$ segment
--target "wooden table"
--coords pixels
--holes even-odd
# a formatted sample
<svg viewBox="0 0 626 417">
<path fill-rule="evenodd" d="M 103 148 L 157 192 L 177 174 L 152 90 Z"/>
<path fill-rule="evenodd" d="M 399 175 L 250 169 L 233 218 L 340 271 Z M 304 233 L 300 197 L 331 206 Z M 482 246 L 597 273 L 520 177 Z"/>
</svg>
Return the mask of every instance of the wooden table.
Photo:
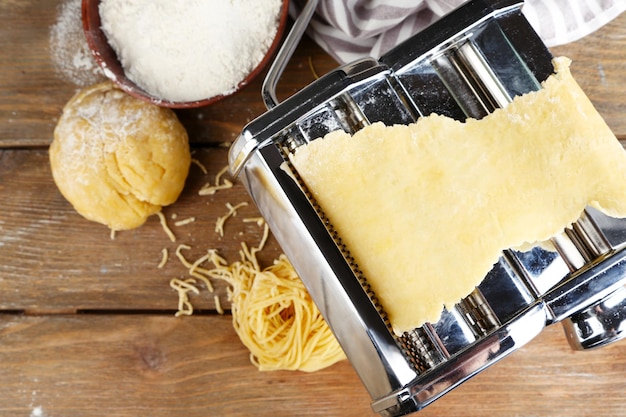
<svg viewBox="0 0 626 417">
<path fill-rule="evenodd" d="M 312 374 L 297 372 L 260 372 L 249 362 L 248 353 L 233 331 L 230 314 L 217 315 L 212 295 L 206 293 L 191 299 L 197 311 L 190 317 L 174 317 L 178 296 L 169 286 L 170 278 L 186 276 L 187 271 L 172 254 L 179 243 L 192 246 L 186 254 L 193 259 L 213 247 L 233 262 L 242 241 L 254 244 L 260 239 L 259 228 L 240 219 L 258 215 L 251 203 L 226 224 L 224 238 L 214 233 L 216 218 L 226 213 L 225 203 L 250 202 L 241 184 L 212 196 L 198 196 L 198 190 L 226 165 L 227 147 L 248 121 L 265 111 L 260 96 L 260 78 L 233 97 L 207 108 L 177 112 L 190 133 L 195 158 L 209 169 L 206 175 L 194 164 L 180 201 L 163 210 L 168 219 L 195 217 L 194 224 L 172 228 L 178 241 L 170 242 L 155 216 L 139 229 L 118 233 L 112 241 L 108 229 L 80 218 L 58 192 L 51 177 L 47 149 L 62 108 L 78 87 L 62 77 L 52 63 L 49 39 L 62 0 L 0 0 L 0 338 L 0 416 L 118 416 L 358 416 L 372 415 L 369 396 L 346 361 Z M 549 328 L 521 350 L 481 374 L 421 412 L 422 416 L 626 416 L 626 345 L 621 343 L 592 352 L 570 351 L 559 325 Z M 570 45 L 554 48 L 554 53 L 573 57 L 573 73 L 619 138 L 626 141 L 626 18 L 625 14 L 591 36 Z M 286 97 L 314 80 L 337 65 L 315 44 L 304 38 L 279 84 L 279 96 Z M 272 240 L 259 257 L 266 266 L 281 252 Z M 169 248 L 170 260 L 164 268 L 158 269 L 162 248 Z M 216 293 L 227 306 L 225 286 L 216 282 Z"/>
</svg>

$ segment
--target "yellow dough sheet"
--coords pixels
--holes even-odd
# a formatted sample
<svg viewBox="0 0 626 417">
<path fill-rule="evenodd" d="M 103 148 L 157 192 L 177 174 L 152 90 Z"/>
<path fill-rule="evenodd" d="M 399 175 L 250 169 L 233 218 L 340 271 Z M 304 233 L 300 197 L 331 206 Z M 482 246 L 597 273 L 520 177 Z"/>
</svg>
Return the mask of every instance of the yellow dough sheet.
<svg viewBox="0 0 626 417">
<path fill-rule="evenodd" d="M 386 126 L 378 122 L 352 135 L 338 131 L 300 147 L 291 158 L 292 163 L 357 262 L 388 315 L 394 330 L 398 334 L 438 320 L 444 306 L 452 306 L 473 291 L 497 261 L 504 249 L 547 240 L 578 219 L 588 204 L 616 217 L 626 217 L 626 152 L 571 75 L 567 57 L 554 60 L 555 73 L 543 83 L 543 89 L 515 98 L 512 103 L 482 119 L 461 122 L 437 114 L 422 118 L 414 124 Z"/>
</svg>

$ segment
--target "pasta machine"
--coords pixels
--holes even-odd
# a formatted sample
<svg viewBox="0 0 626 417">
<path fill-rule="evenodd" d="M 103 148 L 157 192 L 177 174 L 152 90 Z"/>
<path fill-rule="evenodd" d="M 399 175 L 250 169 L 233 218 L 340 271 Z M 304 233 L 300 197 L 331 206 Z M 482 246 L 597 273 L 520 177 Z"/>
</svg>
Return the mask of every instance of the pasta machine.
<svg viewBox="0 0 626 417">
<path fill-rule="evenodd" d="M 279 104 L 274 91 L 279 76 L 316 7 L 316 1 L 309 1 L 295 23 L 265 80 L 262 94 L 269 111 L 247 124 L 229 151 L 230 172 L 241 180 L 307 288 L 373 400 L 372 408 L 383 416 L 400 416 L 421 410 L 466 380 L 523 346 L 547 326 L 560 322 L 573 349 L 593 349 L 623 338 L 626 330 L 626 290 L 624 286 L 626 267 L 626 221 L 610 218 L 589 207 L 580 219 L 546 245 L 537 246 L 524 251 L 507 249 L 474 292 L 449 309 L 444 309 L 439 320 L 396 336 L 391 329 L 384 310 L 339 237 L 327 224 L 323 214 L 289 163 L 289 152 L 338 128 L 353 133 L 370 123 L 407 124 L 433 112 L 458 119 L 481 118 L 518 95 L 541 88 L 541 82 L 553 73 L 551 54 L 523 16 L 521 0 L 471 0 L 376 60 L 370 57 L 338 67 Z"/>
</svg>

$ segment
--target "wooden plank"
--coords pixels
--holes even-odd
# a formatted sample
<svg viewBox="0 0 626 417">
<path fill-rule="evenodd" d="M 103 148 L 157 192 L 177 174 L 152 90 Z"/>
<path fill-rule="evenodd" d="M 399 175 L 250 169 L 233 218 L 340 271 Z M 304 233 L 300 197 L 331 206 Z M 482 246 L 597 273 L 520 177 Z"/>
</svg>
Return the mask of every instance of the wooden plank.
<svg viewBox="0 0 626 417">
<path fill-rule="evenodd" d="M 572 43 L 552 48 L 552 52 L 555 56 L 564 55 L 572 59 L 572 74 L 616 135 L 621 139 L 626 139 L 626 119 L 624 115 L 626 104 L 624 100 L 626 94 L 626 13 L 623 13 L 610 23 L 584 38 Z"/>
<path fill-rule="evenodd" d="M 31 0 L 19 1 L 1 0 L 0 6 L 0 78 L 0 146 L 21 146 L 44 145 L 50 142 L 51 134 L 57 119 L 62 104 L 72 95 L 75 88 L 69 84 L 61 82 L 55 74 L 48 47 L 49 37 L 49 28 L 54 22 L 58 1 L 41 1 Z"/>
<path fill-rule="evenodd" d="M 86 310 L 121 310 L 125 309 L 170 310 L 176 308 L 177 299 L 168 285 L 171 278 L 188 276 L 187 271 L 174 254 L 179 244 L 191 246 L 184 254 L 192 262 L 211 249 L 216 249 L 231 262 L 238 260 L 241 242 L 257 245 L 264 231 L 254 223 L 245 223 L 242 219 L 260 217 L 240 182 L 231 189 L 223 190 L 211 196 L 199 196 L 198 191 L 207 183 L 214 183 L 216 174 L 225 167 L 227 148 L 195 149 L 194 156 L 209 172 L 205 175 L 197 165 L 192 165 L 185 189 L 177 202 L 163 210 L 176 237 L 176 242 L 171 242 L 154 215 L 139 229 L 118 232 L 112 241 L 108 227 L 83 219 L 59 193 L 52 179 L 46 150 L 0 150 L 0 199 L 3 203 L 0 212 L 0 310 L 59 311 Z M 242 202 L 250 204 L 238 210 L 238 215 L 228 220 L 224 228 L 223 238 L 215 232 L 216 219 L 228 212 L 226 203 L 238 204 Z M 259 257 L 263 265 L 270 265 L 281 251 L 272 239 Z M 214 308 L 213 295 L 206 293 L 194 301 L 199 309 Z M 163 269 L 158 269 L 163 247 L 169 251 L 169 261 Z M 174 227 L 173 214 L 178 220 L 194 217 L 195 221 L 186 226 Z M 224 298 L 224 284 L 215 282 L 217 294 Z"/>
<path fill-rule="evenodd" d="M 238 416 L 374 416 L 369 406 L 370 398 L 347 362 L 342 362 L 324 370 L 310 374 L 298 372 L 260 372 L 249 363 L 247 351 L 238 340 L 227 316 L 186 317 L 91 315 L 35 317 L 4 315 L 0 325 L 0 415 L 30 416 L 38 410 L 45 416 L 84 417 L 149 415 L 153 417 Z M 625 388 L 626 352 L 620 344 L 589 352 L 571 352 L 558 325 L 546 330 L 528 345 L 457 388 L 418 414 L 422 416 L 549 416 L 588 417 L 626 415 L 621 394 Z"/>
<path fill-rule="evenodd" d="M 286 371 L 274 372 L 260 372 L 249 362 L 249 354 L 234 332 L 229 317 L 186 317 L 182 319 L 157 316 L 78 315 L 45 317 L 3 316 L 0 328 L 0 376 L 3 382 L 0 386 L 0 415 L 26 416 L 35 415 L 74 417 L 100 416 L 133 417 L 146 414 L 153 417 L 198 416 L 274 416 L 278 415 L 327 416 L 329 412 L 347 417 L 374 415 L 369 409 L 369 398 L 347 362 L 313 374 Z"/>
</svg>

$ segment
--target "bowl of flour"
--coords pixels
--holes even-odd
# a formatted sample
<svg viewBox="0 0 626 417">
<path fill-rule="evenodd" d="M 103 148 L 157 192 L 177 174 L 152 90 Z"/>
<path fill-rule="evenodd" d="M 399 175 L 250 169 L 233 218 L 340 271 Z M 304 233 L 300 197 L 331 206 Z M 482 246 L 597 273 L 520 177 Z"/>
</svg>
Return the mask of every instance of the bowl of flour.
<svg viewBox="0 0 626 417">
<path fill-rule="evenodd" d="M 286 25 L 288 13 L 288 0 L 82 0 L 83 27 L 88 44 L 98 64 L 106 76 L 131 95 L 164 107 L 185 108 L 206 106 L 233 94 L 250 82 L 266 67 L 280 43 Z"/>
</svg>

